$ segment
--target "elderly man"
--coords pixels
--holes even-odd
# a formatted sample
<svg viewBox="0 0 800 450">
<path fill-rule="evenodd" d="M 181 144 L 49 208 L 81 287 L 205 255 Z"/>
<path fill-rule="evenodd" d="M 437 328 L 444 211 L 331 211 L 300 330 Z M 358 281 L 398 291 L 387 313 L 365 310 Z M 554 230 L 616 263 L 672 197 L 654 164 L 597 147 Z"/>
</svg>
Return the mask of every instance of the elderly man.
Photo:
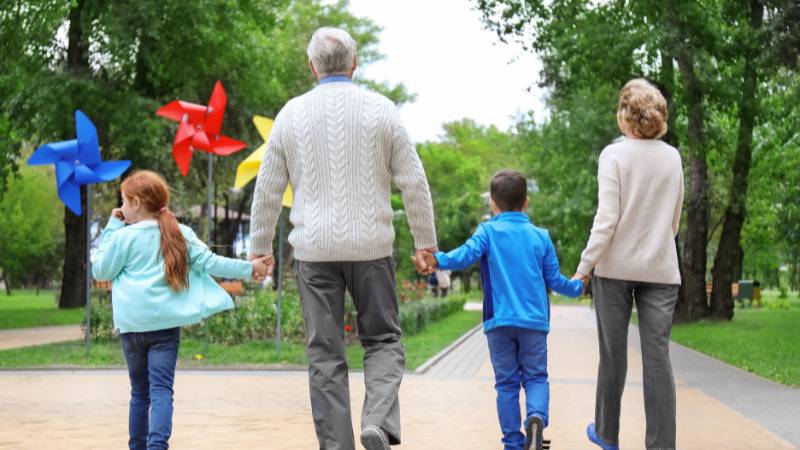
<svg viewBox="0 0 800 450">
<path fill-rule="evenodd" d="M 268 143 L 268 148 L 257 178 L 251 217 L 251 258 L 272 254 L 274 232 L 284 190 L 290 182 L 294 190 L 294 202 L 290 216 L 294 228 L 289 237 L 296 260 L 295 269 L 305 322 L 312 413 L 321 449 L 354 449 L 344 334 L 344 292 L 348 290 L 356 306 L 358 335 L 364 350 L 364 374 L 366 390 L 361 423 L 361 443 L 368 449 L 386 449 L 400 443 L 400 416 L 398 394 L 406 360 L 401 342 L 392 254 L 394 235 L 390 197 L 392 180 L 401 189 L 415 245 L 417 268 L 423 272 L 431 270 L 424 263 L 423 250 L 435 250 L 436 240 L 431 198 L 424 169 L 394 104 L 385 97 L 365 90 L 350 82 L 356 67 L 356 43 L 346 31 L 323 27 L 315 32 L 307 48 L 309 68 L 320 84 L 307 93 L 289 101 L 276 117 Z"/>
</svg>

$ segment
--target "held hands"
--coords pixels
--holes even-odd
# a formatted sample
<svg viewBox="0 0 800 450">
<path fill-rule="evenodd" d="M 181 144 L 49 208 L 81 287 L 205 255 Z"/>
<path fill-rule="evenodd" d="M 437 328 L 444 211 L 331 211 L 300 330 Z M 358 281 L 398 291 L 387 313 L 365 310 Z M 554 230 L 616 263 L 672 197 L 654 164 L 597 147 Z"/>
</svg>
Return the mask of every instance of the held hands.
<svg viewBox="0 0 800 450">
<path fill-rule="evenodd" d="M 414 256 L 411 258 L 415 265 L 416 270 L 422 275 L 428 275 L 434 272 L 438 266 L 438 263 L 433 253 L 437 251 L 436 246 L 424 249 L 417 249 Z"/>
<path fill-rule="evenodd" d="M 581 274 L 576 272 L 571 279 L 572 280 L 581 280 L 583 287 L 585 293 L 586 289 L 589 279 L 590 278 L 586 275 Z"/>
<path fill-rule="evenodd" d="M 275 263 L 273 255 L 251 255 L 249 258 L 253 265 L 253 272 L 252 277 L 254 281 L 262 282 L 267 276 L 271 276 L 273 272 Z"/>
</svg>

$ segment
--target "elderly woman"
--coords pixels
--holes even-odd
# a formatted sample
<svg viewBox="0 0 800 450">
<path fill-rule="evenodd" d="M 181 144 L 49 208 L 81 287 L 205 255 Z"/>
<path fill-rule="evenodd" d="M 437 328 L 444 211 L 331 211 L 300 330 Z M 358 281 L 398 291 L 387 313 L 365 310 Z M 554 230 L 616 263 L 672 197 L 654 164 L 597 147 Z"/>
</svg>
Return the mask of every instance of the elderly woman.
<svg viewBox="0 0 800 450">
<path fill-rule="evenodd" d="M 667 103 L 657 88 L 644 79 L 633 79 L 621 89 L 617 117 L 619 127 L 624 137 L 604 149 L 600 155 L 598 169 L 598 207 L 588 243 L 582 254 L 576 277 L 586 278 L 593 268 L 592 287 L 595 301 L 600 358 L 596 396 L 595 422 L 588 426 L 587 433 L 590 440 L 604 449 L 618 449 L 621 398 L 625 384 L 627 365 L 627 332 L 633 304 L 637 306 L 644 373 L 643 377 L 646 423 L 646 449 L 674 449 L 676 440 L 675 388 L 668 347 L 673 313 L 681 280 L 674 240 L 678 230 L 683 199 L 683 173 L 680 156 L 677 150 L 659 139 L 667 132 Z"/>
</svg>

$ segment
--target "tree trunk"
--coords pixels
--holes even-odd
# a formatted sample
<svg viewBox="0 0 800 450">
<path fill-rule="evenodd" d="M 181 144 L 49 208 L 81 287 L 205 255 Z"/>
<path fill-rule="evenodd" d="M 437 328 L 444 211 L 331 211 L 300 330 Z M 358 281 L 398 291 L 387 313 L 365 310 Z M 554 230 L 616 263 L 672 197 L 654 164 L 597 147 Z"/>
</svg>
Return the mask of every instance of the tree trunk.
<svg viewBox="0 0 800 450">
<path fill-rule="evenodd" d="M 63 267 L 63 275 L 58 308 L 76 308 L 84 306 L 86 297 L 86 247 L 87 243 L 86 228 L 88 217 L 86 213 L 86 186 L 81 186 L 81 204 L 84 214 L 77 216 L 65 207 L 64 219 L 65 235 L 65 257 Z"/>
<path fill-rule="evenodd" d="M 739 130 L 728 205 L 724 215 L 723 227 L 713 269 L 713 283 L 710 307 L 711 316 L 716 319 L 731 320 L 734 314 L 734 304 L 730 285 L 741 272 L 741 263 L 744 254 L 741 245 L 741 233 L 746 217 L 746 207 L 748 184 L 748 175 L 751 167 L 753 131 L 757 106 L 756 94 L 758 79 L 756 67 L 759 49 L 758 40 L 750 40 L 746 50 L 741 99 L 739 109 Z M 750 33 L 760 31 L 763 15 L 763 5 L 757 0 L 751 0 Z"/>
<path fill-rule="evenodd" d="M 13 295 L 12 294 L 11 290 L 9 277 L 5 271 L 3 271 L 3 281 L 5 286 L 6 294 L 9 296 Z"/>
<path fill-rule="evenodd" d="M 87 244 L 86 229 L 87 218 L 86 209 L 86 186 L 81 186 L 81 207 L 84 212 L 83 216 L 76 216 L 69 209 L 65 208 L 64 220 L 65 234 L 65 244 L 62 285 L 59 300 L 59 308 L 76 308 L 84 305 L 86 296 L 86 248 Z M 69 14 L 69 21 L 67 59 L 67 71 L 78 73 L 88 70 L 88 54 L 85 40 L 83 36 L 82 22 L 85 0 L 73 1 Z"/>
<path fill-rule="evenodd" d="M 661 51 L 661 60 L 660 79 L 657 86 L 667 101 L 668 107 L 668 131 L 662 138 L 663 141 L 676 148 L 680 147 L 674 127 L 676 113 L 673 95 L 675 88 L 674 60 L 667 52 Z M 673 322 L 676 323 L 686 320 L 679 312 L 686 312 L 686 306 L 687 298 L 685 294 L 685 279 L 683 271 L 683 261 L 679 235 L 674 239 L 678 261 L 678 266 L 681 278 L 681 283 L 678 293 L 675 310 L 673 316 Z"/>
<path fill-rule="evenodd" d="M 686 202 L 687 222 L 684 245 L 683 276 L 684 302 L 676 307 L 675 315 L 682 321 L 696 320 L 707 315 L 708 307 L 705 282 L 707 258 L 707 245 L 709 205 L 709 190 L 708 171 L 706 159 L 706 137 L 704 127 L 703 92 L 694 70 L 694 64 L 690 55 L 682 50 L 677 58 L 688 107 L 688 130 L 689 176 Z"/>
</svg>

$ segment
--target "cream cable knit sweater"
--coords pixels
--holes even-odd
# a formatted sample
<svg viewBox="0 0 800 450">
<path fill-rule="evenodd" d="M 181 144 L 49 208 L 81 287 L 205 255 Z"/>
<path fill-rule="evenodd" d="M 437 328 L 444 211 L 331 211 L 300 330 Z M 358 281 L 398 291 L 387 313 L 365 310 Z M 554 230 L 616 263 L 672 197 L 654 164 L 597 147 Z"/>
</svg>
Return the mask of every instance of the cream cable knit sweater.
<svg viewBox="0 0 800 450">
<path fill-rule="evenodd" d="M 678 232 L 684 192 L 683 172 L 680 155 L 676 149 L 659 140 L 645 140 L 625 138 L 606 147 L 600 155 L 598 167 L 598 207 L 588 243 L 582 254 L 577 272 L 586 276 L 593 267 L 597 276 L 614 279 L 669 284 L 681 284 L 674 238 Z"/>
<path fill-rule="evenodd" d="M 383 96 L 369 92 L 349 82 L 332 82 L 319 85 L 307 93 L 288 102 L 275 119 L 268 143 L 268 147 L 258 174 L 251 212 L 251 254 L 262 255 L 271 254 L 276 223 L 281 209 L 281 199 L 288 182 L 292 183 L 294 198 L 290 219 L 294 227 L 288 238 L 297 259 L 303 261 L 359 261 L 379 259 L 392 254 L 394 237 L 393 214 L 390 199 L 392 180 L 401 191 L 416 249 L 436 246 L 436 237 L 431 197 L 423 166 L 392 102 Z"/>
</svg>

